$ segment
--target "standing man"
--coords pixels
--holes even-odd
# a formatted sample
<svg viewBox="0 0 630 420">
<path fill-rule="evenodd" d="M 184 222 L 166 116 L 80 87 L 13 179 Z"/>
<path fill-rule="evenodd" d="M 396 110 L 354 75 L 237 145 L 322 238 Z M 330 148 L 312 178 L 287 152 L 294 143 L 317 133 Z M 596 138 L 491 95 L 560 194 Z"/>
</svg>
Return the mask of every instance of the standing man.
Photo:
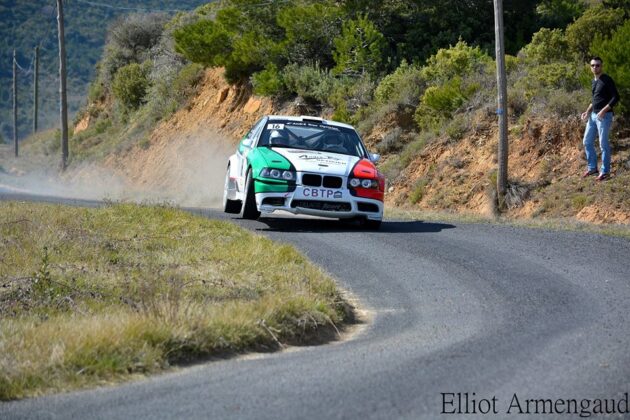
<svg viewBox="0 0 630 420">
<path fill-rule="evenodd" d="M 588 165 L 587 170 L 583 173 L 583 177 L 586 177 L 598 174 L 597 165 L 597 157 L 594 145 L 595 136 L 598 135 L 602 158 L 602 163 L 597 180 L 602 181 L 610 178 L 611 152 L 609 141 L 609 133 L 613 119 L 613 107 L 619 100 L 619 95 L 614 82 L 611 77 L 603 73 L 603 60 L 599 57 L 593 57 L 590 61 L 590 67 L 594 77 L 592 81 L 592 101 L 585 112 L 581 114 L 581 119 L 586 122 L 586 127 L 583 142 Z"/>
</svg>

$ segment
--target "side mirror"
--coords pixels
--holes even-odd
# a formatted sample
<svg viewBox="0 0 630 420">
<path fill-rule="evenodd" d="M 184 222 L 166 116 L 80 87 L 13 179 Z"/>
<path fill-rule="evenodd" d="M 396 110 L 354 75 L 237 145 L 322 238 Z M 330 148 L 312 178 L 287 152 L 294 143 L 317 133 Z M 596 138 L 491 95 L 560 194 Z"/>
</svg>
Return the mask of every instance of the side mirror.
<svg viewBox="0 0 630 420">
<path fill-rule="evenodd" d="M 375 154 L 371 153 L 369 155 L 370 160 L 374 163 L 376 163 L 380 160 L 381 156 L 380 154 L 374 153 Z"/>
<path fill-rule="evenodd" d="M 253 142 L 251 138 L 247 138 L 242 141 L 242 144 L 244 147 L 251 148 Z"/>
</svg>

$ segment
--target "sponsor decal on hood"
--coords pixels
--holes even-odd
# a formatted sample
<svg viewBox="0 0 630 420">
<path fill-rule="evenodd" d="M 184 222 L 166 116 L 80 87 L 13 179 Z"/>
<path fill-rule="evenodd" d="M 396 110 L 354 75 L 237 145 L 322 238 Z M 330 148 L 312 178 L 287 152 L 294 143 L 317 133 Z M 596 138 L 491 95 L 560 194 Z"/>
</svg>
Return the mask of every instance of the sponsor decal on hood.
<svg viewBox="0 0 630 420">
<path fill-rule="evenodd" d="M 276 153 L 280 154 L 290 161 L 297 171 L 304 172 L 324 173 L 338 175 L 348 175 L 351 169 L 360 158 L 355 156 L 326 152 L 307 150 L 283 148 L 272 148 Z"/>
</svg>

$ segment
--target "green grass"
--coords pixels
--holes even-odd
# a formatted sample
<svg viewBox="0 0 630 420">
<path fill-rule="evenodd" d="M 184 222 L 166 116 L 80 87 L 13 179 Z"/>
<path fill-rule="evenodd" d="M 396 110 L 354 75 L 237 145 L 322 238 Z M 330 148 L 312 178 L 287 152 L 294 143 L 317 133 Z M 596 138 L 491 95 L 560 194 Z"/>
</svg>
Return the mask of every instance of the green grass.
<svg viewBox="0 0 630 420">
<path fill-rule="evenodd" d="M 288 343 L 297 344 L 332 338 L 341 324 L 350 318 L 351 313 L 332 280 L 291 246 L 278 244 L 228 223 L 196 217 L 173 208 L 116 204 L 97 209 L 67 207 L 56 205 L 0 202 L 0 400 L 7 400 L 122 380 L 136 374 L 158 372 L 173 364 L 253 350 L 274 350 Z"/>
</svg>

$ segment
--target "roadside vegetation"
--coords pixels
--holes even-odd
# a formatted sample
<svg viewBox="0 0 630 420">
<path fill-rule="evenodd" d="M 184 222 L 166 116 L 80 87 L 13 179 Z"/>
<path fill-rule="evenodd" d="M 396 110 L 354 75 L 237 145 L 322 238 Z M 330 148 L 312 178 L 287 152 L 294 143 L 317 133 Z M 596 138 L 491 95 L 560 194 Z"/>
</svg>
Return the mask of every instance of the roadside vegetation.
<svg viewBox="0 0 630 420">
<path fill-rule="evenodd" d="M 151 129 L 191 102 L 207 67 L 223 67 L 225 78 L 243 95 L 257 94 L 272 98 L 278 109 L 288 109 L 287 104 L 300 104 L 300 112 L 320 115 L 356 125 L 369 147 L 384 156 L 379 165 L 398 195 L 393 201 L 398 206 L 453 210 L 466 205 L 470 183 L 492 189 L 493 174 L 487 167 L 477 168 L 463 155 L 447 163 L 433 162 L 412 178 L 408 175 L 434 148 L 453 147 L 481 134 L 491 136 L 496 117 L 493 15 L 486 2 L 429 1 L 412 7 L 408 2 L 363 0 L 342 2 L 316 1 L 262 3 L 258 0 L 226 0 L 207 4 L 190 13 L 180 13 L 174 19 L 134 14 L 120 19 L 115 32 L 110 35 L 89 94 L 88 104 L 74 120 L 89 119 L 88 128 L 71 137 L 72 160 L 99 160 L 113 152 L 122 154 L 134 147 L 150 147 Z M 630 135 L 630 63 L 625 47 L 630 28 L 627 0 L 580 1 L 538 0 L 509 5 L 505 11 L 508 84 L 508 110 L 511 138 L 520 142 L 530 125 L 571 126 L 575 131 L 567 141 L 579 148 L 581 127 L 572 121 L 587 107 L 591 75 L 586 62 L 591 53 L 603 57 L 605 69 L 616 81 L 622 100 L 616 108 L 613 135 L 615 176 L 608 183 L 621 187 L 630 175 L 630 162 L 626 162 Z M 574 197 L 582 186 L 560 180 L 559 188 L 571 188 L 569 201 L 556 209 L 547 190 L 561 170 L 578 173 L 576 166 L 560 168 L 539 161 L 540 179 L 534 180 L 516 176 L 509 180 L 519 206 L 535 195 L 543 203 L 534 213 L 544 217 L 575 216 L 587 201 Z M 435 193 L 449 172 L 458 178 L 452 186 Z M 553 147 L 530 160 L 555 159 Z M 59 142 L 51 138 L 47 150 L 56 155 Z M 481 171 L 485 182 L 467 179 Z M 609 199 L 615 205 L 624 199 L 617 194 Z M 511 203 L 500 211 L 513 210 Z M 612 195 L 623 188 L 611 188 Z"/>
<path fill-rule="evenodd" d="M 298 344 L 335 338 L 338 326 L 349 320 L 351 313 L 331 278 L 308 261 L 291 246 L 278 244 L 225 222 L 204 219 L 167 206 L 143 206 L 127 204 L 111 204 L 98 209 L 69 207 L 58 205 L 0 202 L 0 401 L 118 381 L 137 374 L 159 372 L 174 364 L 190 362 L 252 350 L 265 351 L 276 349 L 287 343 Z"/>
</svg>

